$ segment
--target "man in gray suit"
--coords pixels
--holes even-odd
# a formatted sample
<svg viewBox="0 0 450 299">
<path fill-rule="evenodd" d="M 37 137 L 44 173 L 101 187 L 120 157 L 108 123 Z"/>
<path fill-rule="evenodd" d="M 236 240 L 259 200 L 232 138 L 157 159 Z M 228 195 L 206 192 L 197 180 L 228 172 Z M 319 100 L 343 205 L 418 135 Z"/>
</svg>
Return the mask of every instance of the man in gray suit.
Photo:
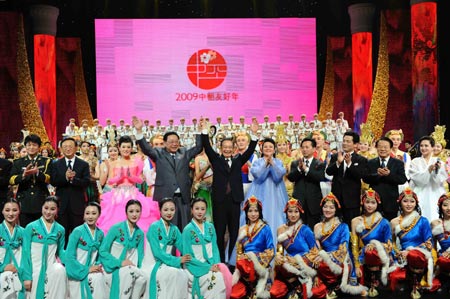
<svg viewBox="0 0 450 299">
<path fill-rule="evenodd" d="M 133 117 L 133 125 L 136 130 L 136 140 L 141 149 L 144 154 L 149 156 L 156 164 L 156 172 L 155 187 L 153 196 L 153 200 L 160 202 L 164 198 L 169 197 L 174 198 L 176 202 L 176 214 L 173 219 L 173 223 L 182 231 L 184 227 L 190 220 L 190 196 L 192 181 L 191 182 L 189 163 L 194 157 L 202 151 L 201 135 L 196 135 L 196 143 L 194 147 L 187 149 L 180 147 L 179 137 L 176 132 L 166 132 L 163 137 L 165 148 L 155 148 L 148 144 L 143 137 L 142 129 L 143 125 L 142 121 L 136 117 Z"/>
</svg>

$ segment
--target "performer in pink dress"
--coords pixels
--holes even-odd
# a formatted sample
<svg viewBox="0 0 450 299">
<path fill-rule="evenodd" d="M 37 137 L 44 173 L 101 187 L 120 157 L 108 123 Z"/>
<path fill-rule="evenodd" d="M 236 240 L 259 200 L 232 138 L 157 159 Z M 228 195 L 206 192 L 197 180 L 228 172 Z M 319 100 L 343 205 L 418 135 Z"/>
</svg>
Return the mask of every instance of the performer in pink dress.
<svg viewBox="0 0 450 299">
<path fill-rule="evenodd" d="M 112 187 L 112 190 L 101 195 L 101 202 L 102 214 L 98 220 L 98 226 L 106 233 L 111 226 L 116 223 L 125 220 L 125 216 L 123 213 L 127 201 L 131 199 L 135 199 L 140 201 L 142 205 L 142 213 L 138 224 L 145 232 L 154 221 L 159 220 L 159 214 L 158 203 L 147 197 L 138 190 L 135 185 L 143 182 L 142 174 L 143 166 L 143 162 L 140 156 L 131 156 L 133 145 L 131 138 L 127 136 L 122 136 L 119 141 L 119 146 L 120 158 L 110 163 L 107 183 Z"/>
</svg>

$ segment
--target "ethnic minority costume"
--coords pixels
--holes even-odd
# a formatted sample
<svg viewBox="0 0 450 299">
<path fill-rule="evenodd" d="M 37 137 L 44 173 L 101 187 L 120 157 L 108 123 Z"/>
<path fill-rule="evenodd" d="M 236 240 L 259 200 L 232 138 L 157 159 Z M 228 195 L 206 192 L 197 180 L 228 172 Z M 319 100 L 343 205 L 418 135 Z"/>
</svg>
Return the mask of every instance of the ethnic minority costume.
<svg viewBox="0 0 450 299">
<path fill-rule="evenodd" d="M 186 272 L 182 268 L 181 257 L 172 256 L 171 252 L 174 247 L 182 252 L 182 241 L 181 234 L 177 226 L 171 223 L 166 227 L 164 220 L 160 219 L 152 224 L 147 232 L 145 253 L 142 270 L 146 273 L 150 273 L 149 280 L 149 284 L 145 291 L 144 298 L 157 299 L 169 299 L 173 298 L 184 299 L 188 299 L 188 277 Z"/>
<path fill-rule="evenodd" d="M 110 191 L 102 194 L 101 199 L 101 205 L 102 213 L 97 222 L 99 227 L 106 233 L 111 226 L 119 221 L 125 220 L 125 214 L 124 214 L 126 203 L 131 199 L 139 200 L 142 205 L 141 216 L 138 225 L 146 229 L 155 221 L 159 218 L 159 212 L 158 203 L 147 197 L 138 190 L 134 184 L 143 183 L 142 176 L 143 162 L 140 156 L 135 156 L 133 165 L 129 167 L 115 167 L 113 170 L 113 177 L 107 180 L 109 185 L 118 185 Z"/>
<path fill-rule="evenodd" d="M 98 256 L 98 252 L 104 238 L 104 233 L 98 228 L 92 233 L 88 225 L 86 223 L 75 228 L 70 235 L 66 251 L 66 269 L 69 280 L 68 286 L 69 288 L 69 298 L 94 299 L 107 299 L 105 292 L 107 288 L 105 274 L 101 272 L 90 273 L 89 271 L 91 266 L 99 264 Z"/>
<path fill-rule="evenodd" d="M 413 211 L 410 215 L 400 220 L 394 229 L 396 241 L 394 249 L 397 257 L 398 268 L 390 274 L 391 285 L 391 289 L 395 291 L 399 281 L 412 280 L 413 286 L 412 296 L 416 298 L 418 293 L 417 289 L 421 287 L 432 290 L 440 285 L 437 280 L 433 281 L 433 272 L 434 264 L 432 254 L 432 234 L 429 222 L 425 217 L 420 216 L 417 211 Z M 399 253 L 404 250 L 408 251 L 406 260 L 402 259 Z"/>
<path fill-rule="evenodd" d="M 240 232 L 238 237 L 236 246 L 237 250 L 237 259 L 235 272 L 233 274 L 233 286 L 230 298 L 237 299 L 250 297 L 254 295 L 258 298 L 270 298 L 270 293 L 266 289 L 267 284 L 270 276 L 270 264 L 274 256 L 274 246 L 273 242 L 272 231 L 269 226 L 263 220 L 259 220 L 252 225 L 246 225 L 240 228 Z"/>
<path fill-rule="evenodd" d="M 313 283 L 318 272 L 314 269 L 313 260 L 317 257 L 318 251 L 313 232 L 308 226 L 303 224 L 300 219 L 296 224 L 290 226 L 282 233 L 278 235 L 277 255 L 281 258 L 282 262 L 280 264 L 276 263 L 275 268 L 275 279 L 270 291 L 271 298 L 280 299 L 297 295 L 299 299 L 299 294 L 303 294 L 303 298 L 321 298 L 326 296 L 326 288 L 324 284 L 320 283 L 313 287 Z"/>
<path fill-rule="evenodd" d="M 55 221 L 48 230 L 42 216 L 41 218 L 28 224 L 25 229 L 24 244 L 24 249 L 28 259 L 26 267 L 26 271 L 32 273 L 32 279 L 31 298 L 61 299 L 66 297 L 67 289 L 67 279 L 65 267 L 57 260 L 57 256 L 64 263 L 65 228 Z"/>
<path fill-rule="evenodd" d="M 0 298 L 14 298 L 25 299 L 25 289 L 22 283 L 25 280 L 31 280 L 31 273 L 26 270 L 25 264 L 26 262 L 25 251 L 23 247 L 24 242 L 25 230 L 17 224 L 11 234 L 4 220 L 0 225 Z M 5 267 L 11 263 L 19 271 L 15 273 L 9 271 L 5 271 Z"/>
<path fill-rule="evenodd" d="M 100 260 L 106 273 L 107 283 L 110 287 L 110 299 L 123 299 L 127 298 L 136 299 L 140 298 L 144 293 L 146 285 L 146 274 L 140 269 L 144 255 L 144 232 L 137 226 L 135 226 L 133 232 L 131 232 L 127 221 L 122 221 L 112 226 L 102 243 L 100 249 Z M 135 266 L 128 266 L 122 267 L 122 262 L 127 259 L 132 262 Z"/>
<path fill-rule="evenodd" d="M 440 224 L 436 226 L 432 229 L 433 238 L 438 242 L 440 246 L 440 250 L 438 254 L 438 258 L 436 262 L 436 273 L 442 274 L 438 277 L 440 278 L 442 284 L 447 283 L 447 285 L 450 281 L 449 276 L 450 278 L 450 237 L 449 239 L 450 233 L 450 221 L 445 222 L 440 218 Z"/>
<path fill-rule="evenodd" d="M 213 225 L 207 221 L 203 222 L 203 230 L 196 224 L 195 220 L 191 220 L 183 230 L 182 236 L 183 242 L 183 254 L 191 254 L 192 260 L 185 265 L 189 279 L 188 286 L 189 297 L 193 299 L 201 299 L 205 298 L 224 299 L 227 297 L 226 290 L 227 289 L 226 282 L 227 276 L 231 276 L 228 271 L 225 266 L 220 266 L 220 272 L 213 272 L 210 270 L 212 266 L 220 263 L 220 256 L 217 244 L 217 236 Z"/>
<path fill-rule="evenodd" d="M 362 295 L 367 289 L 365 286 L 359 285 L 354 277 L 350 277 L 353 271 L 348 248 L 350 236 L 348 225 L 340 221 L 339 217 L 335 217 L 330 220 L 331 225 L 328 229 L 324 227 L 326 223 L 322 222 L 321 230 L 316 232 L 315 237 L 319 244 L 319 255 L 322 259 L 318 267 L 317 272 L 319 277 L 327 287 L 328 292 L 331 297 L 337 296 L 333 293 L 336 289 L 340 288 L 342 292 L 354 295 Z"/>
<path fill-rule="evenodd" d="M 369 294 L 370 298 L 377 295 L 376 287 L 379 285 L 379 278 L 383 285 L 387 285 L 387 275 L 394 270 L 392 254 L 392 235 L 389 221 L 381 216 L 380 212 L 375 212 L 369 220 L 362 216 L 362 221 L 356 225 L 356 235 L 352 235 L 351 238 L 353 264 L 356 269 L 362 267 L 363 278 L 361 280 L 362 283 L 370 287 Z M 370 220 L 370 224 L 365 222 Z"/>
</svg>

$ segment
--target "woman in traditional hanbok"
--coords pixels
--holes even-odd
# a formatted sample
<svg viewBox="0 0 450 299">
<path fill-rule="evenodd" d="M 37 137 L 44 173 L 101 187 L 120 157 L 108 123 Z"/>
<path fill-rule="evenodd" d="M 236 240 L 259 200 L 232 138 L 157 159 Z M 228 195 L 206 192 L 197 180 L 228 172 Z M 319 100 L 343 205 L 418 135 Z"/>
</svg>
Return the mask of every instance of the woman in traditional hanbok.
<svg viewBox="0 0 450 299">
<path fill-rule="evenodd" d="M 212 168 L 207 156 L 204 150 L 196 156 L 194 161 L 195 169 L 193 188 L 194 197 L 200 197 L 205 199 L 207 203 L 206 221 L 211 222 L 213 221 L 212 208 L 211 189 L 213 178 L 213 172 Z"/>
<path fill-rule="evenodd" d="M 59 206 L 59 199 L 53 195 L 46 198 L 42 207 L 42 217 L 35 221 L 28 224 L 25 229 L 24 244 L 24 252 L 28 260 L 26 266 L 26 270 L 32 274 L 31 291 L 31 298 L 36 298 L 57 299 L 66 298 L 67 290 L 67 280 L 66 271 L 61 262 L 64 262 L 65 228 L 55 221 Z M 27 290 L 30 282 L 26 280 L 24 284 Z"/>
<path fill-rule="evenodd" d="M 144 298 L 157 299 L 168 299 L 173 298 L 184 299 L 188 299 L 188 278 L 187 273 L 183 270 L 183 266 L 191 260 L 191 256 L 186 254 L 179 257 L 172 255 L 172 250 L 175 248 L 181 252 L 182 250 L 182 239 L 181 234 L 177 226 L 171 223 L 176 210 L 175 201 L 171 198 L 166 198 L 159 202 L 161 219 L 153 223 L 150 227 L 147 233 L 145 254 L 142 269 L 145 273 L 149 274 L 149 284 L 145 292 Z"/>
<path fill-rule="evenodd" d="M 408 280 L 408 285 L 412 286 L 411 297 L 415 299 L 422 297 L 419 291 L 421 288 L 433 291 L 439 287 L 439 282 L 433 279 L 433 272 L 434 264 L 432 254 L 433 249 L 431 228 L 427 219 L 420 215 L 420 210 L 418 197 L 410 188 L 406 188 L 400 195 L 398 200 L 400 211 L 400 216 L 391 220 L 391 226 L 393 234 L 394 253 L 397 261 L 397 269 L 390 274 L 391 286 L 392 291 L 398 289 L 399 282 Z"/>
<path fill-rule="evenodd" d="M 26 259 L 23 249 L 25 230 L 17 224 L 20 212 L 20 207 L 18 202 L 14 199 L 8 199 L 3 207 L 2 212 L 4 220 L 0 225 L 0 299 L 25 298 L 25 288 L 22 283 L 24 280 L 31 281 L 31 273 L 26 271 L 25 265 Z"/>
<path fill-rule="evenodd" d="M 286 173 L 286 168 L 284 168 L 282 161 L 274 157 L 276 145 L 274 139 L 267 138 L 263 141 L 262 148 L 263 156 L 253 162 L 250 171 L 254 178 L 245 198 L 249 198 L 253 196 L 260 200 L 266 211 L 265 219 L 272 232 L 273 239 L 275 239 L 277 235 L 277 228 L 285 222 L 283 209 L 288 199 L 286 188 L 283 179 Z M 242 227 L 245 223 L 246 214 L 241 213 L 240 222 Z"/>
<path fill-rule="evenodd" d="M 436 270 L 435 274 L 438 278 L 442 285 L 444 290 L 450 291 L 450 222 L 450 193 L 446 193 L 441 196 L 438 201 L 439 213 L 439 218 L 435 220 L 431 223 L 433 237 L 436 243 L 440 244 L 440 249 L 438 254 L 438 258 L 436 264 Z"/>
<path fill-rule="evenodd" d="M 409 170 L 410 184 L 412 190 L 416 193 L 420 203 L 420 208 L 422 212 L 422 216 L 426 217 L 430 221 L 438 218 L 438 213 L 436 208 L 439 197 L 446 192 L 443 184 L 447 179 L 448 175 L 444 163 L 432 155 L 435 142 L 433 138 L 428 136 L 424 136 L 419 141 L 421 156 L 413 159 Z"/>
<path fill-rule="evenodd" d="M 363 210 L 362 215 L 352 219 L 351 238 L 352 257 L 356 276 L 362 281 L 362 283 L 369 287 L 368 296 L 375 297 L 379 294 L 377 288 L 381 279 L 382 284 L 386 286 L 388 274 L 394 270 L 393 266 L 392 249 L 392 235 L 389 221 L 383 217 L 379 211 L 381 210 L 381 201 L 377 192 L 372 189 L 368 189 L 361 197 L 361 201 Z"/>
<path fill-rule="evenodd" d="M 288 222 L 278 228 L 278 239 L 277 252 L 275 258 L 275 279 L 270 290 L 271 298 L 275 299 L 292 298 L 312 298 L 323 298 L 326 294 L 326 286 L 316 278 L 317 273 L 314 267 L 314 260 L 318 254 L 318 250 L 312 230 L 308 226 L 303 224 L 301 217 L 304 211 L 299 201 L 295 199 L 290 199 L 286 205 L 284 211 Z"/>
<path fill-rule="evenodd" d="M 367 288 L 357 283 L 356 279 L 351 279 L 352 267 L 349 252 L 349 246 L 350 234 L 349 229 L 346 223 L 342 222 L 341 217 L 341 207 L 337 198 L 331 192 L 323 198 L 320 204 L 322 211 L 323 220 L 315 225 L 314 230 L 315 237 L 319 246 L 319 253 L 315 261 L 318 266 L 317 270 L 318 276 L 325 284 L 327 288 L 326 299 L 338 298 L 336 292 L 339 289 L 344 293 L 355 295 L 366 295 Z"/>
<path fill-rule="evenodd" d="M 143 162 L 140 155 L 131 157 L 133 145 L 131 138 L 127 136 L 122 136 L 119 141 L 120 159 L 110 163 L 109 171 L 108 184 L 112 186 L 112 190 L 101 195 L 101 207 L 103 212 L 98 219 L 98 226 L 106 233 L 109 228 L 114 224 L 125 219 L 123 212 L 126 204 L 129 199 L 139 200 L 142 206 L 142 214 L 139 221 L 139 225 L 145 230 L 156 220 L 159 219 L 158 203 L 147 197 L 136 188 L 136 184 L 143 182 L 142 176 Z"/>
<path fill-rule="evenodd" d="M 69 280 L 69 298 L 84 299 L 106 299 L 108 293 L 104 291 L 109 287 L 106 284 L 106 278 L 102 266 L 98 260 L 98 252 L 105 235 L 96 225 L 97 220 L 101 213 L 101 208 L 99 204 L 95 202 L 89 202 L 86 207 L 84 213 L 84 224 L 75 228 L 70 235 L 66 251 L 66 269 Z"/>
<path fill-rule="evenodd" d="M 142 205 L 138 200 L 130 199 L 126 204 L 125 208 L 127 220 L 118 223 L 112 226 L 102 243 L 100 247 L 100 261 L 106 273 L 107 284 L 110 286 L 110 299 L 138 299 L 144 294 L 147 280 L 146 275 L 141 269 L 144 253 L 144 233 L 137 225 L 141 213 Z"/>
<path fill-rule="evenodd" d="M 269 288 L 270 264 L 274 256 L 274 248 L 272 232 L 269 226 L 263 219 L 263 208 L 262 203 L 254 196 L 248 199 L 244 204 L 244 208 L 247 224 L 240 228 L 236 246 L 237 256 L 235 272 L 233 274 L 231 298 L 235 299 L 246 298 L 254 298 L 251 296 L 256 296 L 256 298 L 270 298 Z"/>
<path fill-rule="evenodd" d="M 207 202 L 202 198 L 195 198 L 191 203 L 191 211 L 193 218 L 186 226 L 183 230 L 182 236 L 183 242 L 183 253 L 191 256 L 191 260 L 185 264 L 187 274 L 189 278 L 188 289 L 190 298 L 220 299 L 227 297 L 227 285 L 231 286 L 229 282 L 231 275 L 225 265 L 220 263 L 220 256 L 217 244 L 217 236 L 213 224 L 204 220 L 207 208 Z"/>
</svg>

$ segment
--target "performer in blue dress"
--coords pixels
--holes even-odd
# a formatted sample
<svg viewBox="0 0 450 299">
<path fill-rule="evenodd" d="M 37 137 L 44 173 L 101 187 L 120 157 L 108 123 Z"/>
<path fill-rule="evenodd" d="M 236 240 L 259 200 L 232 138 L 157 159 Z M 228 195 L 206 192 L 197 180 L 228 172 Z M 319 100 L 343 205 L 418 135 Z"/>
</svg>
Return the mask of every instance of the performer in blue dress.
<svg viewBox="0 0 450 299">
<path fill-rule="evenodd" d="M 107 288 L 105 275 L 102 266 L 99 261 L 99 257 L 98 252 L 104 238 L 104 233 L 98 228 L 96 224 L 101 212 L 100 204 L 96 202 L 88 202 L 84 212 L 84 217 L 85 223 L 75 228 L 70 235 L 66 251 L 66 268 L 69 281 L 68 285 L 69 289 L 69 298 L 84 299 L 107 299 L 105 289 Z"/>
<path fill-rule="evenodd" d="M 2 212 L 4 220 L 0 225 L 0 298 L 14 298 L 25 299 L 25 288 L 23 285 L 23 280 L 31 281 L 31 273 L 27 272 L 25 266 L 26 258 L 23 246 L 25 233 L 24 229 L 17 224 L 19 219 L 20 209 L 19 203 L 14 199 L 8 199 L 3 206 Z"/>
<path fill-rule="evenodd" d="M 144 232 L 136 225 L 140 217 L 142 206 L 138 200 L 130 199 L 125 206 L 127 220 L 117 223 L 110 228 L 100 247 L 100 260 L 106 273 L 107 282 L 110 287 L 109 299 L 136 299 L 141 298 L 145 291 L 147 279 L 147 275 L 141 269 L 144 252 Z"/>
<path fill-rule="evenodd" d="M 450 193 L 446 193 L 441 196 L 438 201 L 439 213 L 439 218 L 431 222 L 432 232 L 434 240 L 440 245 L 440 249 L 438 254 L 438 258 L 436 264 L 436 270 L 435 274 L 438 278 L 443 286 L 442 288 L 448 292 L 450 289 L 450 222 Z"/>
<path fill-rule="evenodd" d="M 397 269 L 390 274 L 391 286 L 391 290 L 397 290 L 399 282 L 407 280 L 408 284 L 412 286 L 411 298 L 416 299 L 421 298 L 420 289 L 433 291 L 439 287 L 439 281 L 433 279 L 434 264 L 432 254 L 433 249 L 431 228 L 427 219 L 421 215 L 418 198 L 416 194 L 410 188 L 406 188 L 399 196 L 400 216 L 391 220 L 391 226 L 393 234 L 394 253 L 397 261 Z"/>
<path fill-rule="evenodd" d="M 273 239 L 276 239 L 277 235 L 277 228 L 285 222 L 283 209 L 288 199 L 288 197 L 285 184 L 283 179 L 286 173 L 286 169 L 281 160 L 274 157 L 276 145 L 274 139 L 267 138 L 263 140 L 262 149 L 262 157 L 254 161 L 250 170 L 251 173 L 254 179 L 246 195 L 246 199 L 254 196 L 259 200 L 260 200 L 266 212 L 265 219 L 272 232 Z M 244 213 L 241 213 L 241 226 L 245 225 L 245 217 Z"/>
<path fill-rule="evenodd" d="M 188 274 L 183 270 L 183 266 L 191 260 L 190 254 L 185 254 L 180 257 L 172 255 L 173 247 L 182 252 L 182 239 L 181 234 L 177 226 L 171 223 L 176 211 L 175 201 L 171 198 L 164 198 L 159 202 L 161 219 L 153 223 L 148 230 L 146 238 L 145 254 L 143 262 L 142 270 L 148 274 L 149 272 L 149 284 L 144 295 L 144 299 L 160 299 L 171 298 L 188 299 Z"/>
<path fill-rule="evenodd" d="M 363 210 L 362 215 L 354 218 L 352 222 L 351 240 L 352 256 L 353 263 L 356 276 L 367 286 L 369 287 L 368 296 L 373 297 L 379 296 L 377 288 L 380 280 L 383 285 L 387 285 L 387 277 L 390 272 L 394 270 L 393 266 L 392 249 L 392 237 L 390 224 L 388 220 L 384 218 L 379 211 L 381 210 L 381 201 L 377 192 L 372 189 L 368 189 L 361 197 L 361 202 Z"/>
<path fill-rule="evenodd" d="M 233 274 L 233 285 L 230 298 L 234 299 L 247 298 L 253 298 L 252 296 L 259 298 L 269 298 L 270 294 L 268 290 L 268 282 L 270 275 L 270 264 L 274 256 L 274 248 L 272 232 L 269 226 L 263 219 L 263 208 L 262 203 L 254 196 L 248 199 L 244 204 L 244 208 L 247 224 L 240 228 L 236 246 L 237 258 L 235 271 Z"/>
<path fill-rule="evenodd" d="M 317 273 L 327 287 L 327 292 L 326 299 L 332 299 L 337 298 L 336 291 L 339 289 L 344 293 L 355 295 L 366 295 L 367 291 L 366 287 L 360 285 L 350 277 L 352 272 L 351 262 L 349 252 L 349 246 L 350 234 L 349 229 L 346 223 L 342 222 L 341 206 L 335 195 L 330 193 L 323 198 L 320 204 L 322 209 L 322 221 L 315 225 L 314 230 L 315 237 L 319 245 L 319 254 L 315 261 L 318 265 Z"/>
<path fill-rule="evenodd" d="M 290 199 L 287 203 L 284 210 L 288 222 L 278 228 L 278 237 L 277 252 L 275 258 L 275 279 L 270 290 L 271 299 L 296 298 L 312 298 L 323 298 L 326 294 L 326 286 L 316 277 L 317 272 L 314 268 L 314 261 L 318 253 L 318 248 L 312 231 L 308 226 L 303 224 L 301 216 L 305 213 L 300 203 L 297 199 Z"/>
</svg>

